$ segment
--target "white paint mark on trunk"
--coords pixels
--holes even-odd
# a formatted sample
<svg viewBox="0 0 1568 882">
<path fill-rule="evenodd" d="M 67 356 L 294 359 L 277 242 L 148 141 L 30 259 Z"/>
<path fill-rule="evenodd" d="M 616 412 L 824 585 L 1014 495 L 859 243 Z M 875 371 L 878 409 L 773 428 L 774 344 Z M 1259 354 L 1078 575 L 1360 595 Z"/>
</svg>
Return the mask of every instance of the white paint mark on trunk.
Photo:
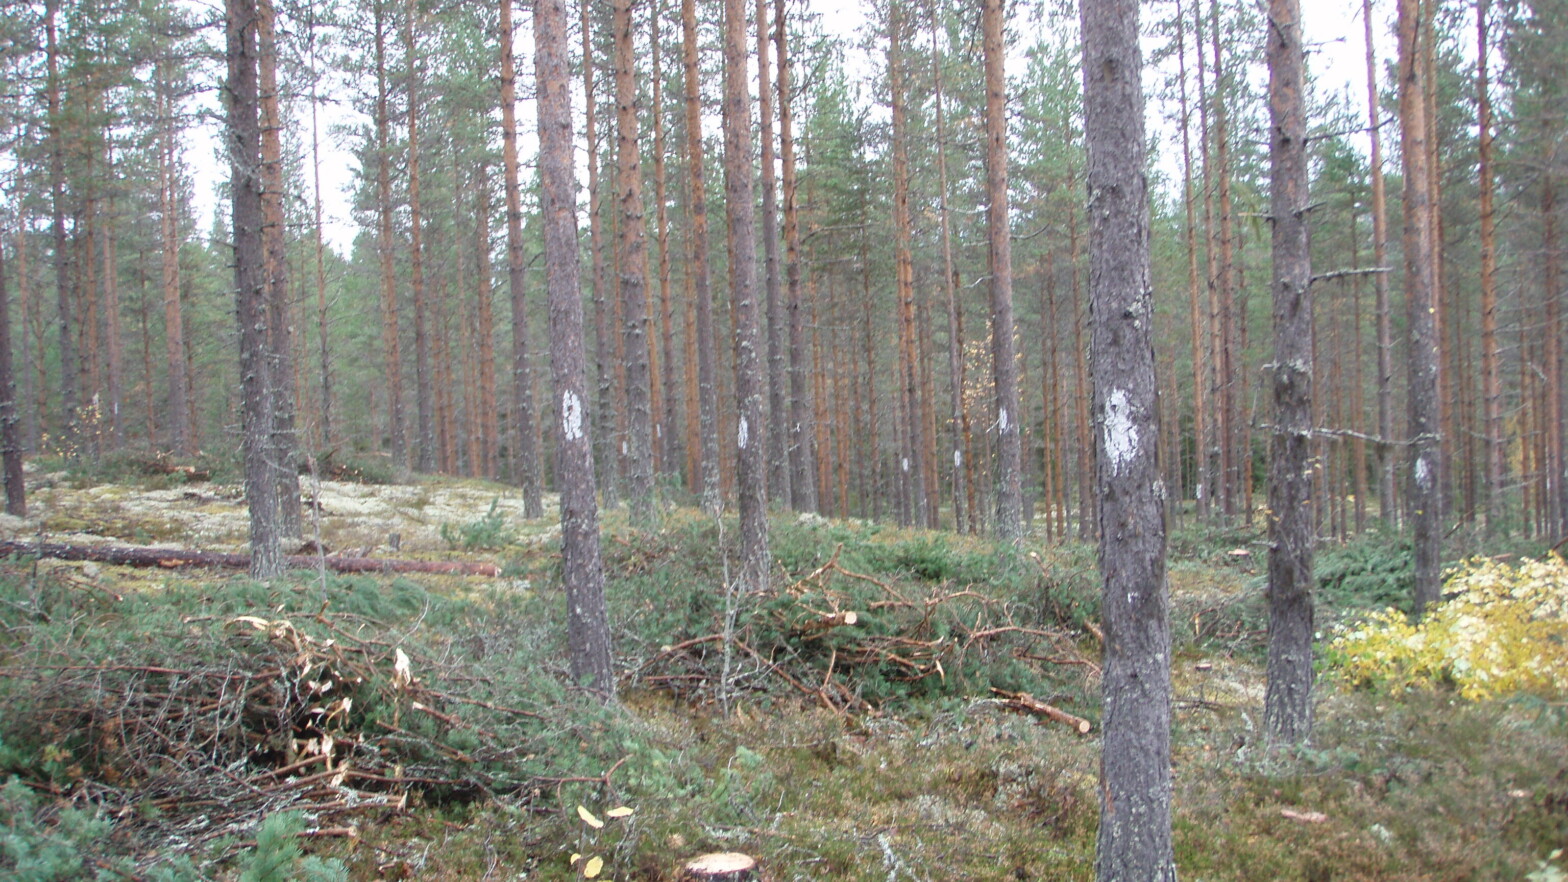
<svg viewBox="0 0 1568 882">
<path fill-rule="evenodd" d="M 1417 485 L 1423 489 L 1430 488 L 1431 478 L 1430 466 L 1425 456 L 1421 456 L 1415 461 L 1414 472 L 1415 478 Z"/>
<path fill-rule="evenodd" d="M 910 463 L 908 457 L 901 458 L 901 467 L 903 472 L 908 473 L 910 469 Z"/>
<path fill-rule="evenodd" d="M 738 425 L 738 434 L 737 438 L 739 448 L 743 450 L 747 448 L 749 440 L 749 430 L 748 421 L 744 415 L 740 417 Z"/>
<path fill-rule="evenodd" d="M 581 399 L 573 392 L 568 390 L 563 392 L 561 409 L 562 417 L 562 429 L 565 442 L 573 442 L 579 440 L 583 437 L 583 413 Z"/>
<path fill-rule="evenodd" d="M 955 468 L 962 468 L 963 458 L 962 451 L 956 448 L 953 452 L 953 462 Z"/>
<path fill-rule="evenodd" d="M 1132 406 L 1126 391 L 1122 389 L 1113 389 L 1106 400 L 1104 421 L 1103 437 L 1105 453 L 1113 475 L 1123 473 L 1140 449 L 1140 436 L 1132 421 Z"/>
<path fill-rule="evenodd" d="M 999 418 L 998 422 L 999 430 L 1003 433 L 1007 433 L 1009 426 L 1009 415 L 1007 409 L 1004 407 L 999 410 Z"/>
</svg>

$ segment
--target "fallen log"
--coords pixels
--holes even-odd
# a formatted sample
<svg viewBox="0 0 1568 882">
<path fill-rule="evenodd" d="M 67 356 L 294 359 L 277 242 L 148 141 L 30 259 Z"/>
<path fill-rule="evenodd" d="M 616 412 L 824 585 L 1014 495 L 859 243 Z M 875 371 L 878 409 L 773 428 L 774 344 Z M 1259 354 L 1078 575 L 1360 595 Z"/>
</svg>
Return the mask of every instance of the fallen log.
<svg viewBox="0 0 1568 882">
<path fill-rule="evenodd" d="M 1009 709 L 1045 717 L 1073 728 L 1080 734 L 1088 734 L 1093 725 L 1087 720 L 1064 711 L 1023 692 L 1013 692 L 993 687 L 991 691 L 1001 697 L 1003 705 Z"/>
<path fill-rule="evenodd" d="M 251 562 L 248 554 L 148 547 L 71 545 L 59 543 L 7 541 L 0 540 L 0 556 L 33 556 L 63 560 L 90 561 L 118 565 L 173 568 L 190 566 L 204 567 L 248 568 Z M 284 558 L 288 567 L 298 569 L 313 569 L 322 565 L 336 573 L 419 573 L 500 576 L 500 569 L 496 564 L 469 562 L 402 560 L 375 558 L 291 555 Z"/>
</svg>

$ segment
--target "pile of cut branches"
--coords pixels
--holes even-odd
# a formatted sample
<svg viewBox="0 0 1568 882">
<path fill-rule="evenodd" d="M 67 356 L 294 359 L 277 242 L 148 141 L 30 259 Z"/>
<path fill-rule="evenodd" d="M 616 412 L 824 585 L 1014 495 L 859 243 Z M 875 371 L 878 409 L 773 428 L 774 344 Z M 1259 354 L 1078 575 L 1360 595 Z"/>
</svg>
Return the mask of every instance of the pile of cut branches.
<svg viewBox="0 0 1568 882">
<path fill-rule="evenodd" d="M 814 570 L 762 595 L 736 599 L 746 607 L 729 628 L 717 620 L 711 633 L 691 635 L 660 648 L 637 669 L 639 682 L 699 703 L 724 701 L 733 694 L 781 688 L 838 711 L 864 711 L 901 696 L 937 693 L 984 696 L 994 687 L 1047 691 L 1063 687 L 1081 693 L 1100 668 L 1080 651 L 1074 631 L 1057 623 L 1039 623 L 1037 610 L 987 594 L 980 586 L 951 583 L 907 583 L 851 570 L 840 564 L 838 551 Z"/>
<path fill-rule="evenodd" d="M 0 642 L 0 697 L 7 709 L 0 727 L 0 779 L 15 773 L 34 788 L 106 811 L 133 840 L 206 855 L 250 834 L 261 818 L 283 809 L 301 810 L 313 822 L 312 835 L 355 835 L 357 825 L 414 804 L 473 800 L 497 793 L 534 794 L 542 764 L 528 764 L 541 737 L 541 713 L 509 703 L 516 695 L 492 690 L 473 660 L 442 636 L 413 625 L 398 627 L 358 612 L 332 609 L 327 597 L 313 613 L 290 601 L 258 608 L 249 598 L 209 604 L 202 614 L 189 614 L 190 603 L 153 604 L 108 593 L 92 593 L 61 579 L 5 597 L 9 608 Z"/>
</svg>

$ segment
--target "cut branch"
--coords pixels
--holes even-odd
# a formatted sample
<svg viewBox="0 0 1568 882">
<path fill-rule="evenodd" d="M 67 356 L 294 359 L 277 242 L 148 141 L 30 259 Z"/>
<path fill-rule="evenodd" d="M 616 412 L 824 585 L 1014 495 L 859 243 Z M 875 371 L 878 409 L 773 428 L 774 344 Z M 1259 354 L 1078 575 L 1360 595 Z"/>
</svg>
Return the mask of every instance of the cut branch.
<svg viewBox="0 0 1568 882">
<path fill-rule="evenodd" d="M 1045 717 L 1073 728 L 1080 734 L 1088 734 L 1093 726 L 1088 720 L 1078 717 L 1023 692 L 1012 692 L 993 687 L 991 691 L 1002 699 L 1003 706 L 1009 709 Z"/>
</svg>

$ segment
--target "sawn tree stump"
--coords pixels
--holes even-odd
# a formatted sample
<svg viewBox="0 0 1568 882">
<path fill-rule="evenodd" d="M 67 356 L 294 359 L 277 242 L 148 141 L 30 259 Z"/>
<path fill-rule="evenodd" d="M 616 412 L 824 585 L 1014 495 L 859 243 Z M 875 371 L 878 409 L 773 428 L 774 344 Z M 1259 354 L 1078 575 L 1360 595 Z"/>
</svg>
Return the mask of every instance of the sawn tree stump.
<svg viewBox="0 0 1568 882">
<path fill-rule="evenodd" d="M 692 859 L 684 865 L 678 878 L 679 882 L 760 882 L 756 860 L 749 856 L 739 853 L 711 853 Z"/>
</svg>

